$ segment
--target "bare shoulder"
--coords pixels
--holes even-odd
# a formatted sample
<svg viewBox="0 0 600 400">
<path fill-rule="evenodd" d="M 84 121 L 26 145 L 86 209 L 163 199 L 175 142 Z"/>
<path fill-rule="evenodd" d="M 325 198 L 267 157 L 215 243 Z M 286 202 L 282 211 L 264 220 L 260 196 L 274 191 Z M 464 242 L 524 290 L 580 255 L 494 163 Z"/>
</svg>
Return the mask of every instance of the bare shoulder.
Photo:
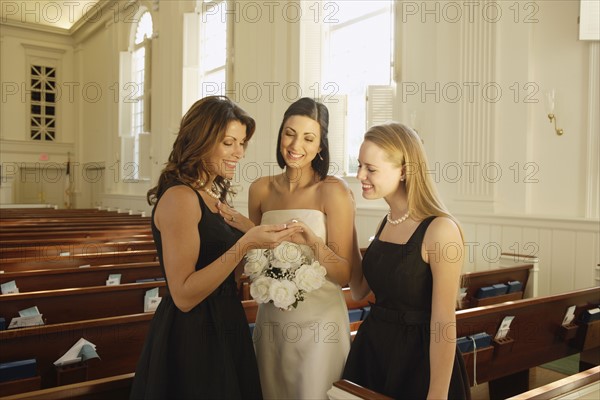
<svg viewBox="0 0 600 400">
<path fill-rule="evenodd" d="M 264 193 L 268 191 L 270 183 L 272 179 L 272 177 L 266 176 L 259 178 L 252 182 L 249 188 L 249 192 L 253 194 L 257 194 Z"/>
<path fill-rule="evenodd" d="M 320 183 L 320 193 L 326 214 L 353 215 L 355 207 L 353 193 L 345 181 L 339 177 L 329 176 Z"/>
<path fill-rule="evenodd" d="M 167 219 L 199 220 L 201 216 L 201 212 L 198 201 L 198 195 L 193 189 L 186 185 L 178 185 L 167 189 L 160 199 L 156 207 L 155 218 L 157 223 L 164 219 L 169 218 Z"/>
<path fill-rule="evenodd" d="M 350 196 L 351 199 L 353 199 L 353 194 L 349 186 L 346 181 L 341 178 L 334 176 L 328 176 L 320 183 L 323 194 L 327 196 L 334 196 L 338 199 L 343 198 Z"/>
<path fill-rule="evenodd" d="M 436 217 L 429 226 L 426 232 L 424 240 L 428 242 L 448 243 L 449 242 L 462 241 L 460 230 L 456 222 L 452 219 L 448 217 Z"/>
</svg>

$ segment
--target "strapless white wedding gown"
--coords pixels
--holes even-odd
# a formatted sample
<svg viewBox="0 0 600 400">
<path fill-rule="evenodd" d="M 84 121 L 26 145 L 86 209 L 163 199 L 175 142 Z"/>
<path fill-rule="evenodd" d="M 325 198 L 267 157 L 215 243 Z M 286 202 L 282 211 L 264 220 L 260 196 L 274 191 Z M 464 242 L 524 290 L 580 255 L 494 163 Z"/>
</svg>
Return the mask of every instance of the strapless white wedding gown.
<svg viewBox="0 0 600 400">
<path fill-rule="evenodd" d="M 312 399 L 327 399 L 327 392 L 335 381 L 341 378 L 346 358 L 350 348 L 350 336 L 348 312 L 340 285 L 328 280 L 321 288 L 306 294 L 296 308 L 289 311 L 282 311 L 270 303 L 260 304 L 253 335 L 263 394 L 265 399 Z M 326 217 L 320 210 L 304 209 L 267 211 L 263 214 L 261 224 L 277 224 L 296 219 L 308 225 L 321 239 L 326 240 Z"/>
</svg>

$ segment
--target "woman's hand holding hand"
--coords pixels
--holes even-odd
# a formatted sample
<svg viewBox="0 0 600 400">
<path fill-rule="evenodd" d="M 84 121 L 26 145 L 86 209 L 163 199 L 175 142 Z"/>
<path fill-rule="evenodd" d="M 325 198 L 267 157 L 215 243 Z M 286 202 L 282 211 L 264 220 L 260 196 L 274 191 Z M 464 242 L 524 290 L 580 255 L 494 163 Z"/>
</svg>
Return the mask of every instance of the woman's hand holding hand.
<svg viewBox="0 0 600 400">
<path fill-rule="evenodd" d="M 300 232 L 302 228 L 301 227 L 288 224 L 278 224 L 274 225 L 263 225 L 255 226 L 249 229 L 244 236 L 244 241 L 245 251 L 252 249 L 261 249 L 274 248 L 282 242 L 285 241 L 291 241 L 291 237 Z"/>
<path fill-rule="evenodd" d="M 256 225 L 248 218 L 243 215 L 233 208 L 228 206 L 228 205 L 219 201 L 217 204 L 217 208 L 220 214 L 224 219 L 227 224 L 245 233 Z"/>
<path fill-rule="evenodd" d="M 288 227 L 300 227 L 300 231 L 292 236 L 289 241 L 299 244 L 304 244 L 310 246 L 312 246 L 319 242 L 322 242 L 322 239 L 316 235 L 312 229 L 302 221 L 296 219 L 293 219 L 287 222 Z"/>
</svg>

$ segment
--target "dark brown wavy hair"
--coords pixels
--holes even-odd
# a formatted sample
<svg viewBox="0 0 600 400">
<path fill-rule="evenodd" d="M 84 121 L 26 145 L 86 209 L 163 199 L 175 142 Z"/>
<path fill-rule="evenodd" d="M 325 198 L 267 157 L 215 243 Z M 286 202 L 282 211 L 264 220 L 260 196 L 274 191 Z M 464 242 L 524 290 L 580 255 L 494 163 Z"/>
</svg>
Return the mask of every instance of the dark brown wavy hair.
<svg viewBox="0 0 600 400">
<path fill-rule="evenodd" d="M 174 142 L 172 151 L 155 187 L 149 190 L 147 194 L 147 200 L 150 205 L 154 205 L 165 191 L 175 182 L 180 182 L 191 186 L 196 189 L 203 188 L 203 182 L 208 182 L 210 176 L 207 159 L 214 149 L 224 138 L 229 122 L 238 121 L 246 127 L 246 134 L 245 147 L 254 133 L 256 125 L 254 120 L 242 109 L 225 96 L 209 96 L 195 102 L 182 119 L 177 137 Z M 214 181 L 222 201 L 227 202 L 227 194 L 233 194 L 230 182 L 221 176 L 217 176 Z"/>
</svg>

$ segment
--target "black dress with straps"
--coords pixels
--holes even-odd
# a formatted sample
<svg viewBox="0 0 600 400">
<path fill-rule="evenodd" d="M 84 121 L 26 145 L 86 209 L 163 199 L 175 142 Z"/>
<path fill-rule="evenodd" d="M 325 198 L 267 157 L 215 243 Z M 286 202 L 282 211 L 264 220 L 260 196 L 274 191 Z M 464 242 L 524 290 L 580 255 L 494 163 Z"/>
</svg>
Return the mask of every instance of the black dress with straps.
<svg viewBox="0 0 600 400">
<path fill-rule="evenodd" d="M 258 399 L 262 397 L 256 360 L 247 319 L 237 294 L 233 271 L 216 290 L 189 312 L 182 312 L 175 305 L 170 294 L 164 296 L 155 313 L 137 367 L 131 394 L 131 399 Z M 199 256 L 196 265 L 196 270 L 202 269 L 221 256 L 237 242 L 242 233 L 226 224 L 221 216 L 209 209 L 200 195 L 196 191 L 202 215 L 197 229 L 201 239 Z M 155 206 L 152 215 L 152 229 L 160 263 L 164 270 L 161 235 L 154 223 Z"/>
<path fill-rule="evenodd" d="M 361 325 L 353 342 L 345 367 L 343 378 L 383 394 L 399 399 L 425 399 L 428 393 L 430 376 L 429 350 L 430 340 L 430 321 L 432 301 L 432 287 L 433 281 L 430 265 L 424 262 L 421 255 L 421 249 L 426 230 L 435 217 L 431 217 L 422 221 L 406 244 L 396 244 L 379 240 L 379 236 L 386 222 L 385 218 L 380 229 L 364 255 L 363 268 L 364 275 L 376 298 L 376 303 L 372 305 L 369 315 Z M 461 354 L 457 348 L 448 396 L 449 399 L 470 399 L 469 384 Z"/>
</svg>

